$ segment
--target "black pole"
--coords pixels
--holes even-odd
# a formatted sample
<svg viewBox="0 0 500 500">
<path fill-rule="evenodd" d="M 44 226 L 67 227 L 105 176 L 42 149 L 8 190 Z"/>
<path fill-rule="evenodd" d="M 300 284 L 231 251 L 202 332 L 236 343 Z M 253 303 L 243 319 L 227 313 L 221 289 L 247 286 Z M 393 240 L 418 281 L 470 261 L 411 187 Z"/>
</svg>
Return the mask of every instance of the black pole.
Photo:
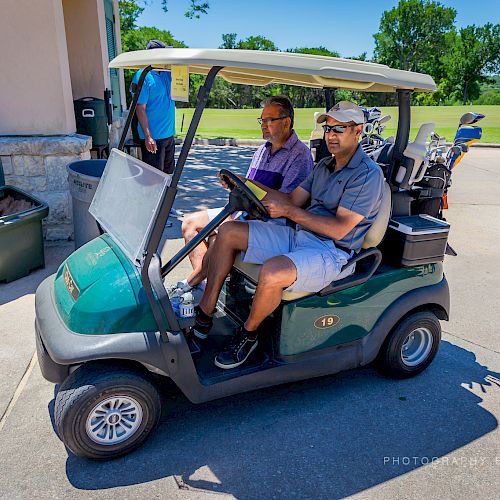
<svg viewBox="0 0 500 500">
<path fill-rule="evenodd" d="M 336 89 L 334 88 L 326 88 L 324 89 L 325 95 L 326 107 L 326 111 L 329 111 L 336 103 Z"/>
<path fill-rule="evenodd" d="M 408 144 L 410 127 L 411 113 L 410 101 L 412 92 L 408 90 L 398 90 L 398 125 L 394 148 L 394 155 L 398 160 L 402 158 L 403 152 L 406 148 Z"/>
<path fill-rule="evenodd" d="M 179 180 L 196 132 L 199 123 L 204 109 L 206 105 L 209 94 L 215 78 L 217 74 L 223 67 L 214 65 L 208 73 L 203 86 L 199 89 L 197 97 L 197 104 L 188 131 L 184 140 L 182 148 L 177 161 L 170 186 L 176 188 Z"/>
<path fill-rule="evenodd" d="M 161 268 L 162 278 L 173 269 L 207 237 L 225 219 L 235 210 L 227 204 L 221 213 L 209 223 L 186 245 Z"/>
<path fill-rule="evenodd" d="M 129 111 L 120 140 L 118 147 L 119 150 L 124 151 L 124 145 L 129 128 L 136 109 L 138 99 L 145 79 L 148 73 L 152 70 L 152 66 L 147 66 L 142 72 L 135 90 L 133 98 Z"/>
</svg>

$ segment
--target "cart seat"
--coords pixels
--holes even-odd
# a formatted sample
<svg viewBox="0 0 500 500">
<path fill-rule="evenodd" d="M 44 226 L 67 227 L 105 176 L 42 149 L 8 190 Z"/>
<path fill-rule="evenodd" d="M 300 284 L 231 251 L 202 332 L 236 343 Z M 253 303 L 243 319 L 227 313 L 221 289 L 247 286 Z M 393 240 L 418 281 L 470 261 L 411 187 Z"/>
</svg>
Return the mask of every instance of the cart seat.
<svg viewBox="0 0 500 500">
<path fill-rule="evenodd" d="M 363 242 L 362 249 L 367 249 L 375 247 L 381 242 L 387 229 L 391 213 L 391 191 L 387 182 L 384 182 L 384 188 L 382 200 L 380 208 L 376 218 L 366 234 Z M 254 283 L 257 284 L 262 265 L 241 262 L 241 254 L 238 254 L 235 260 L 234 267 Z M 282 300 L 287 301 L 295 300 L 301 298 L 314 294 L 314 292 L 288 292 L 285 290 L 282 295 Z M 343 268 L 341 272 L 335 281 L 338 281 L 347 277 L 354 273 L 356 264 L 349 265 L 349 261 Z"/>
</svg>

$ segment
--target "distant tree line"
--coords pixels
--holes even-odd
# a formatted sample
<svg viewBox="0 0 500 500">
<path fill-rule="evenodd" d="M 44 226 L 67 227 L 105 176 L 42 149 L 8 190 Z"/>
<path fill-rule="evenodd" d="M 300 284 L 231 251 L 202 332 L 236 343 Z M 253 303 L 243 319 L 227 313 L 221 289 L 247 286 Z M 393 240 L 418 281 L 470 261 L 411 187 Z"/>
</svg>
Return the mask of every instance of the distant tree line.
<svg viewBox="0 0 500 500">
<path fill-rule="evenodd" d="M 497 78 L 492 77 L 500 72 L 500 24 L 487 23 L 483 26 L 472 25 L 457 29 L 455 25 L 456 10 L 432 0 L 400 0 L 399 5 L 382 13 L 379 30 L 375 35 L 375 49 L 372 62 L 385 64 L 393 68 L 430 74 L 438 85 L 435 93 L 418 93 L 413 98 L 413 104 L 431 105 L 473 102 L 480 97 L 481 89 L 487 88 L 483 104 L 500 104 L 500 91 Z M 296 107 L 324 107 L 323 90 L 277 84 L 261 87 L 232 84 L 218 77 L 209 98 L 208 106 L 218 108 L 257 108 L 262 100 L 272 95 L 287 94 Z M 130 0 L 119 1 L 123 51 L 142 50 L 150 39 L 157 39 L 175 47 L 186 47 L 185 43 L 175 39 L 170 32 L 152 27 L 137 27 L 137 20 L 147 4 Z M 281 50 L 269 38 L 258 35 L 239 40 L 236 33 L 223 33 L 220 48 L 273 51 Z M 360 104 L 379 105 L 395 105 L 396 95 L 387 93 L 372 93 L 338 90 L 337 99 L 352 99 Z M 284 51 L 339 57 L 339 53 L 322 46 L 288 48 Z M 197 0 L 190 0 L 185 16 L 195 18 L 207 12 L 210 4 Z M 190 106 L 194 105 L 197 93 L 204 80 L 203 75 L 190 75 Z M 125 75 L 127 88 L 134 72 L 126 69 Z M 367 53 L 347 58 L 367 61 Z M 162 0 L 162 7 L 167 11 L 167 1 Z"/>
</svg>

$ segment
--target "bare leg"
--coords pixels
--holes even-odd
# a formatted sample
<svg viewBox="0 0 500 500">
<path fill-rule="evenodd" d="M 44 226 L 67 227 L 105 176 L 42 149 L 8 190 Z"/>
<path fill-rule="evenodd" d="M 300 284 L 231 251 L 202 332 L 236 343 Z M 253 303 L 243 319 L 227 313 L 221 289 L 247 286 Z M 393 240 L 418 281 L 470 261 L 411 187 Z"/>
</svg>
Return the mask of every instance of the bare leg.
<svg viewBox="0 0 500 500">
<path fill-rule="evenodd" d="M 186 244 L 194 238 L 209 222 L 207 211 L 199 211 L 186 216 L 182 224 L 182 233 Z M 188 255 L 193 269 L 193 271 L 187 280 L 189 285 L 193 286 L 200 283 L 206 276 L 199 276 L 202 269 L 202 262 L 206 252 L 207 252 L 207 248 L 205 244 L 200 244 Z"/>
<path fill-rule="evenodd" d="M 291 285 L 297 279 L 297 272 L 294 264 L 288 257 L 282 256 L 278 256 L 270 259 L 265 262 L 261 270 L 259 277 L 259 281 L 253 301 L 250 314 L 244 326 L 247 331 L 252 331 L 256 330 L 262 321 L 277 308 L 281 301 L 283 289 Z"/>
<path fill-rule="evenodd" d="M 208 260 L 206 264 L 208 268 L 206 288 L 199 305 L 203 312 L 210 315 L 215 308 L 218 297 L 224 281 L 233 266 L 237 253 L 246 250 L 248 246 L 248 224 L 244 222 L 234 222 L 230 224 L 224 224 L 220 226 L 217 238 L 211 248 Z"/>
</svg>

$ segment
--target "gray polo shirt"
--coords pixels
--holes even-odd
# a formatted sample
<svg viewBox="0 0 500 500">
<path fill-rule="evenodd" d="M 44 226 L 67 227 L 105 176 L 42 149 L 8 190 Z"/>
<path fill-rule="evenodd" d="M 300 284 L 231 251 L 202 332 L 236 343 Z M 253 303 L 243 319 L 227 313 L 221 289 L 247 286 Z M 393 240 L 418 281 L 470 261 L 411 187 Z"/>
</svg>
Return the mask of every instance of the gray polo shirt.
<svg viewBox="0 0 500 500">
<path fill-rule="evenodd" d="M 319 162 L 312 172 L 300 186 L 311 194 L 311 204 L 306 210 L 312 213 L 324 216 L 336 216 L 337 207 L 341 206 L 364 217 L 362 221 L 343 238 L 334 242 L 343 248 L 359 251 L 368 230 L 377 215 L 382 199 L 384 178 L 381 168 L 371 159 L 364 152 L 360 145 L 347 165 L 335 172 L 335 159 L 331 157 L 325 158 Z M 322 239 L 328 239 L 323 235 L 315 233 Z"/>
</svg>

